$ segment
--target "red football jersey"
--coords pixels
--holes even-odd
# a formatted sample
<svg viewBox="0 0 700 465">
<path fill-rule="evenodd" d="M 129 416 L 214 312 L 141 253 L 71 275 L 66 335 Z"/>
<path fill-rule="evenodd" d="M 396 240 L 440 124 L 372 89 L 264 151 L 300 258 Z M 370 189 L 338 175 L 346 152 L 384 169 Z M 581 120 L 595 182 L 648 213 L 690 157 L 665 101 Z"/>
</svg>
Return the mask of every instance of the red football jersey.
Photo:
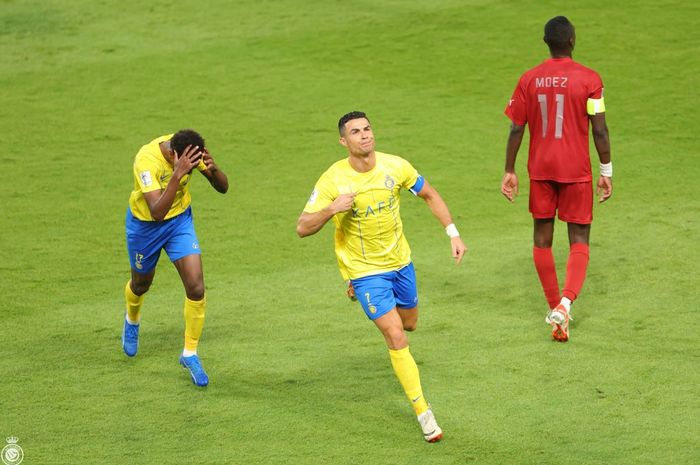
<svg viewBox="0 0 700 465">
<path fill-rule="evenodd" d="M 575 62 L 570 58 L 552 58 L 522 75 L 507 107 L 505 113 L 515 124 L 522 125 L 528 124 L 530 135 L 528 169 L 530 180 L 549 180 L 566 183 L 588 181 L 592 180 L 589 150 L 589 117 L 587 113 L 587 99 L 601 99 L 603 94 L 603 84 L 599 75 L 594 71 Z"/>
</svg>

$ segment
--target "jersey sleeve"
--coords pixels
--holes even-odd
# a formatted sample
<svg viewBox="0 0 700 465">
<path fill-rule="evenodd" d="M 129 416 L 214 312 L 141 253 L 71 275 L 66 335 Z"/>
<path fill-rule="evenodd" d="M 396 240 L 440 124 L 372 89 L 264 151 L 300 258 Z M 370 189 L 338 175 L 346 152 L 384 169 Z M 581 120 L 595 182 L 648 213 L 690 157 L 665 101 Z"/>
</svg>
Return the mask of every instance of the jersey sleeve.
<svg viewBox="0 0 700 465">
<path fill-rule="evenodd" d="M 526 92 L 524 80 L 524 77 L 521 77 L 504 112 L 507 117 L 514 123 L 523 127 L 527 122 L 527 109 Z"/>
<path fill-rule="evenodd" d="M 409 190 L 415 195 L 422 189 L 424 182 L 423 178 L 411 164 L 406 160 L 400 158 L 400 177 L 401 181 L 400 183 L 402 187 Z"/>
<path fill-rule="evenodd" d="M 206 170 L 207 168 L 204 162 L 203 163 L 203 159 L 200 159 L 198 165 L 195 167 L 201 172 L 202 172 Z"/>
<path fill-rule="evenodd" d="M 137 157 L 134 163 L 134 173 L 141 191 L 145 193 L 163 189 L 160 182 L 160 176 L 161 174 L 158 167 L 150 162 L 144 157 Z"/>
<path fill-rule="evenodd" d="M 589 84 L 587 106 L 587 113 L 592 116 L 596 115 L 596 114 L 605 112 L 604 92 L 604 88 L 602 80 L 598 74 L 598 73 L 592 71 Z"/>
<path fill-rule="evenodd" d="M 595 99 L 603 98 L 603 92 L 604 88 L 602 80 L 598 73 L 592 71 L 589 87 L 589 94 L 588 98 Z"/>
<path fill-rule="evenodd" d="M 328 173 L 324 173 L 317 182 L 309 198 L 303 211 L 306 213 L 315 213 L 325 208 L 333 202 L 337 196 L 337 190 L 327 174 Z"/>
</svg>

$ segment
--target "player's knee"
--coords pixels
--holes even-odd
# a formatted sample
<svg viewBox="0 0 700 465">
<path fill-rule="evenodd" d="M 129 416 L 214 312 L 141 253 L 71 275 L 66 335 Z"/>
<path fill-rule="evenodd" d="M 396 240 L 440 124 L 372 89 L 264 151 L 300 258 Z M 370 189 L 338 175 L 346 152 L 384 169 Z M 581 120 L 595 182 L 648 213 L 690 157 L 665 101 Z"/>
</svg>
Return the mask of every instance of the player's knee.
<svg viewBox="0 0 700 465">
<path fill-rule="evenodd" d="M 395 327 L 388 329 L 385 335 L 390 348 L 395 349 L 404 348 L 407 344 L 407 339 L 405 333 L 401 327 Z"/>
<path fill-rule="evenodd" d="M 578 242 L 582 242 L 587 241 L 589 236 L 590 230 L 590 224 L 568 223 L 568 231 L 570 238 L 574 239 Z"/>
<path fill-rule="evenodd" d="M 134 294 L 139 296 L 145 294 L 149 289 L 152 282 L 153 281 L 146 281 L 134 282 L 132 279 L 131 288 L 134 293 Z"/>
<path fill-rule="evenodd" d="M 551 248 L 553 243 L 553 242 L 552 238 L 535 236 L 534 239 L 534 246 L 538 248 Z"/>
<path fill-rule="evenodd" d="M 412 332 L 416 330 L 417 328 L 417 321 L 410 321 L 408 322 L 404 322 L 403 325 L 403 329 L 406 331 Z"/>
<path fill-rule="evenodd" d="M 199 301 L 203 299 L 205 294 L 205 289 L 203 281 L 202 283 L 190 284 L 186 287 L 186 292 L 187 296 L 190 300 Z"/>
</svg>

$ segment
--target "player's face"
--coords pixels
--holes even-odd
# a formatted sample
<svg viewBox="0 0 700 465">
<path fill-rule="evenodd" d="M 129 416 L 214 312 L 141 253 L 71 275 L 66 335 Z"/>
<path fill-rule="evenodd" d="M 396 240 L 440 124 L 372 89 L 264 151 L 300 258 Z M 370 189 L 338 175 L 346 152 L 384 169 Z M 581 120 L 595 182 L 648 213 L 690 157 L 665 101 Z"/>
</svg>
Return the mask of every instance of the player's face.
<svg viewBox="0 0 700 465">
<path fill-rule="evenodd" d="M 366 118 L 359 118 L 348 121 L 345 125 L 344 133 L 340 140 L 341 144 L 348 148 L 349 152 L 354 155 L 363 156 L 368 155 L 374 151 L 375 145 L 374 137 L 370 123 Z"/>
</svg>

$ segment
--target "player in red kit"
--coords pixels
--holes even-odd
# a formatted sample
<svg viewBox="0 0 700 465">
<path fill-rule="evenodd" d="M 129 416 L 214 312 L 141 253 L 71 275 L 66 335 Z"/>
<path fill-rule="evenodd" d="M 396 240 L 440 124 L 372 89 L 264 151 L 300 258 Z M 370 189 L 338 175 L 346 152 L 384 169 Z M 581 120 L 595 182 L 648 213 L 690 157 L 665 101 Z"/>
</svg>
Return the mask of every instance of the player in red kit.
<svg viewBox="0 0 700 465">
<path fill-rule="evenodd" d="M 600 163 L 600 177 L 596 183 L 600 203 L 606 201 L 612 194 L 612 168 L 608 130 L 606 123 L 602 80 L 596 72 L 573 61 L 572 54 L 575 43 L 575 28 L 566 17 L 558 16 L 547 22 L 544 29 L 544 41 L 549 47 L 551 58 L 522 75 L 505 111 L 512 122 L 506 148 L 505 173 L 502 180 L 501 193 L 512 203 L 518 191 L 518 180 L 515 170 L 515 162 L 526 124 L 530 135 L 528 166 L 530 181 L 529 209 L 534 219 L 534 237 L 533 258 L 550 310 L 544 320 L 552 326 L 553 339 L 563 342 L 568 341 L 571 304 L 582 290 L 589 259 L 589 240 L 593 201 L 592 177 L 589 150 L 589 121 Z M 555 216 L 567 223 L 570 248 L 565 282 L 561 295 L 551 246 L 553 238 Z"/>
</svg>

